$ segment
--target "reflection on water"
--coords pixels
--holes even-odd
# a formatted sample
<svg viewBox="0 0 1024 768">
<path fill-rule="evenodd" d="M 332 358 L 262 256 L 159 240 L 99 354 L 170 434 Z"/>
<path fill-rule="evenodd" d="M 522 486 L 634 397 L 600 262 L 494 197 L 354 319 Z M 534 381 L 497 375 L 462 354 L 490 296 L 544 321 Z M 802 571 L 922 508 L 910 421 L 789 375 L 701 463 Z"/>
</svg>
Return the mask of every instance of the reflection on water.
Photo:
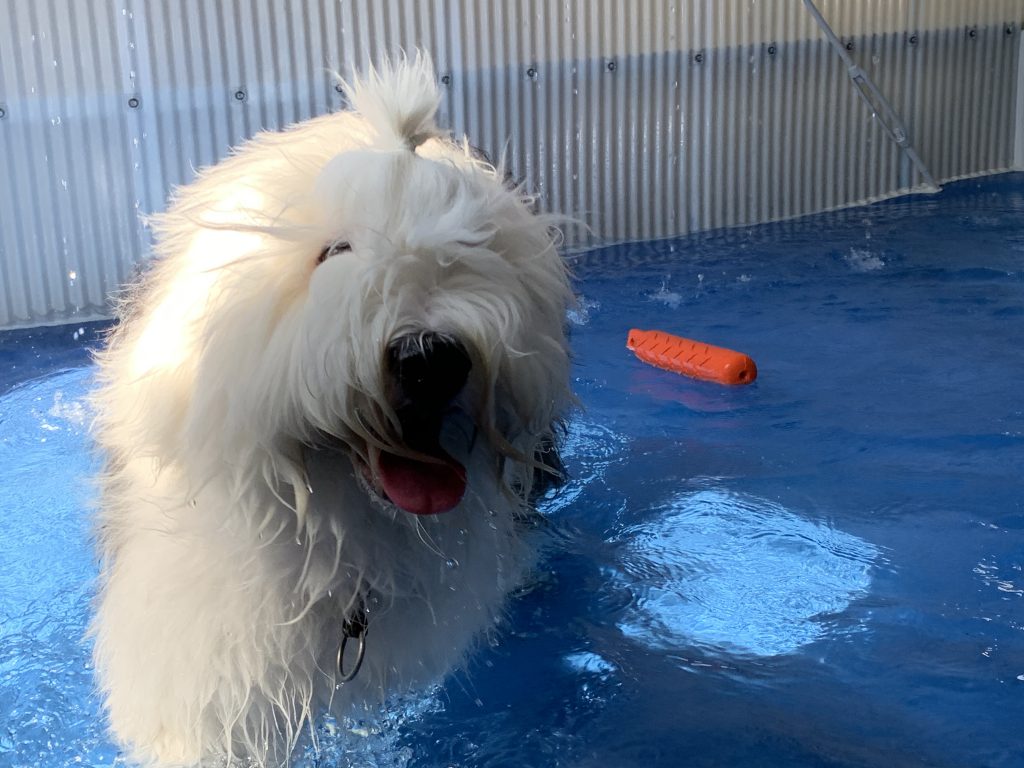
<svg viewBox="0 0 1024 768">
<path fill-rule="evenodd" d="M 879 552 L 872 544 L 821 523 L 809 521 L 773 503 L 718 490 L 706 490 L 677 497 L 656 512 L 652 521 L 631 527 L 617 537 L 623 546 L 621 569 L 614 579 L 634 592 L 634 602 L 619 625 L 624 633 L 650 646 L 664 650 L 696 645 L 723 652 L 771 656 L 790 653 L 827 635 L 825 619 L 845 610 L 850 603 L 869 592 L 872 564 Z"/>
</svg>

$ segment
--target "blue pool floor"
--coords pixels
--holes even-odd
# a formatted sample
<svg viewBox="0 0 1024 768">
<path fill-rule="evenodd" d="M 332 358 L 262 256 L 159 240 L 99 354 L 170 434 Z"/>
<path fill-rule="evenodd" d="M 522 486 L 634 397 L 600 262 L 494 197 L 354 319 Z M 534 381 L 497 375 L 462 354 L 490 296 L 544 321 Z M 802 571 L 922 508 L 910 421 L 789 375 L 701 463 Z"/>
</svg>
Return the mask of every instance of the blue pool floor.
<svg viewBox="0 0 1024 768">
<path fill-rule="evenodd" d="M 513 603 L 498 640 L 475 654 L 468 672 L 364 722 L 326 723 L 327 751 L 299 765 L 416 766 L 626 766 L 1019 767 L 1024 759 L 1024 174 L 952 184 L 938 196 L 909 198 L 792 222 L 595 250 L 572 256 L 580 300 L 571 317 L 575 386 L 582 404 L 568 432 L 564 455 L 573 479 L 542 505 L 552 523 L 543 566 Z M 0 766 L 110 765 L 120 760 L 104 734 L 82 634 L 94 570 L 87 539 L 88 418 L 89 357 L 102 327 L 76 325 L 0 335 Z M 745 351 L 758 362 L 758 382 L 738 389 L 693 381 L 643 365 L 624 348 L 630 327 L 656 328 Z"/>
</svg>

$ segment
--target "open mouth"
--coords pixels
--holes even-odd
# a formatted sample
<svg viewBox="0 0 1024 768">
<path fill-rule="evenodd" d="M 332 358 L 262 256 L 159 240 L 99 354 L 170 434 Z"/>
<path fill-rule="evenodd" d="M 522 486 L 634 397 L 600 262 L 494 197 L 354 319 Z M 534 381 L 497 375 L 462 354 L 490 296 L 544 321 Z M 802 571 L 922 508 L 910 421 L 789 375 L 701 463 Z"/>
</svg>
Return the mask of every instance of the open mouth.
<svg viewBox="0 0 1024 768">
<path fill-rule="evenodd" d="M 364 478 L 371 489 L 395 506 L 411 514 L 428 515 L 447 512 L 459 504 L 466 492 L 467 478 L 466 468 L 441 446 L 441 432 L 453 401 L 464 387 L 472 365 L 465 347 L 456 339 L 439 333 L 421 332 L 398 337 L 389 344 L 386 357 L 386 366 L 391 382 L 391 398 L 401 426 L 401 441 L 408 451 L 400 454 L 377 448 L 369 448 L 369 466 L 363 466 Z"/>
<path fill-rule="evenodd" d="M 449 511 L 458 505 L 466 493 L 467 477 L 465 467 L 437 445 L 424 459 L 414 458 L 376 449 L 372 450 L 371 460 L 376 466 L 376 474 L 363 464 L 364 477 L 371 488 L 379 493 L 383 498 L 406 512 L 419 515 L 437 514 Z"/>
</svg>

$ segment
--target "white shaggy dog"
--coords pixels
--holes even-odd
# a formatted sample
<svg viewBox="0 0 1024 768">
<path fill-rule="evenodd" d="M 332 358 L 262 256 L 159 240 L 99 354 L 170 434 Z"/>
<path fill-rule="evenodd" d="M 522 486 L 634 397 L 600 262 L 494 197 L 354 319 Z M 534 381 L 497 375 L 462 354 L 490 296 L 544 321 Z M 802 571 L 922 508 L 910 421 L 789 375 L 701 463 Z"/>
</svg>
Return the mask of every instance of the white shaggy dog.
<svg viewBox="0 0 1024 768">
<path fill-rule="evenodd" d="M 268 764 L 283 763 L 320 710 L 342 714 L 355 705 L 379 703 L 387 694 L 436 681 L 463 661 L 475 638 L 491 628 L 532 557 L 521 529 L 535 472 L 558 462 L 547 450 L 570 399 L 564 319 L 571 290 L 547 220 L 465 145 L 447 140 L 433 123 L 439 99 L 429 59 L 421 56 L 380 69 L 346 87 L 353 111 L 319 117 L 279 133 L 263 133 L 179 192 L 156 222 L 158 261 L 122 306 L 122 321 L 99 359 L 96 436 L 107 463 L 101 482 L 98 539 L 103 566 L 94 624 L 96 670 L 115 736 L 136 760 L 159 764 L 190 764 L 233 755 Z"/>
</svg>

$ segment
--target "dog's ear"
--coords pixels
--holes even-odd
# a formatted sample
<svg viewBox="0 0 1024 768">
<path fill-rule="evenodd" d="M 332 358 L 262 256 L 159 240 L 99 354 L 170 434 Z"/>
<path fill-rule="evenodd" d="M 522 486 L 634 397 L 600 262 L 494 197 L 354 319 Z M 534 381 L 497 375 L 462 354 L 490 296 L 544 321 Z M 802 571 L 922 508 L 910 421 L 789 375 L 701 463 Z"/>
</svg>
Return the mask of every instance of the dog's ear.
<svg viewBox="0 0 1024 768">
<path fill-rule="evenodd" d="M 554 430 L 542 439 L 535 452 L 534 458 L 537 466 L 534 470 L 533 481 L 529 497 L 531 502 L 537 500 L 551 490 L 561 486 L 567 479 L 566 470 L 558 449 L 557 440 L 558 428 Z"/>
</svg>

